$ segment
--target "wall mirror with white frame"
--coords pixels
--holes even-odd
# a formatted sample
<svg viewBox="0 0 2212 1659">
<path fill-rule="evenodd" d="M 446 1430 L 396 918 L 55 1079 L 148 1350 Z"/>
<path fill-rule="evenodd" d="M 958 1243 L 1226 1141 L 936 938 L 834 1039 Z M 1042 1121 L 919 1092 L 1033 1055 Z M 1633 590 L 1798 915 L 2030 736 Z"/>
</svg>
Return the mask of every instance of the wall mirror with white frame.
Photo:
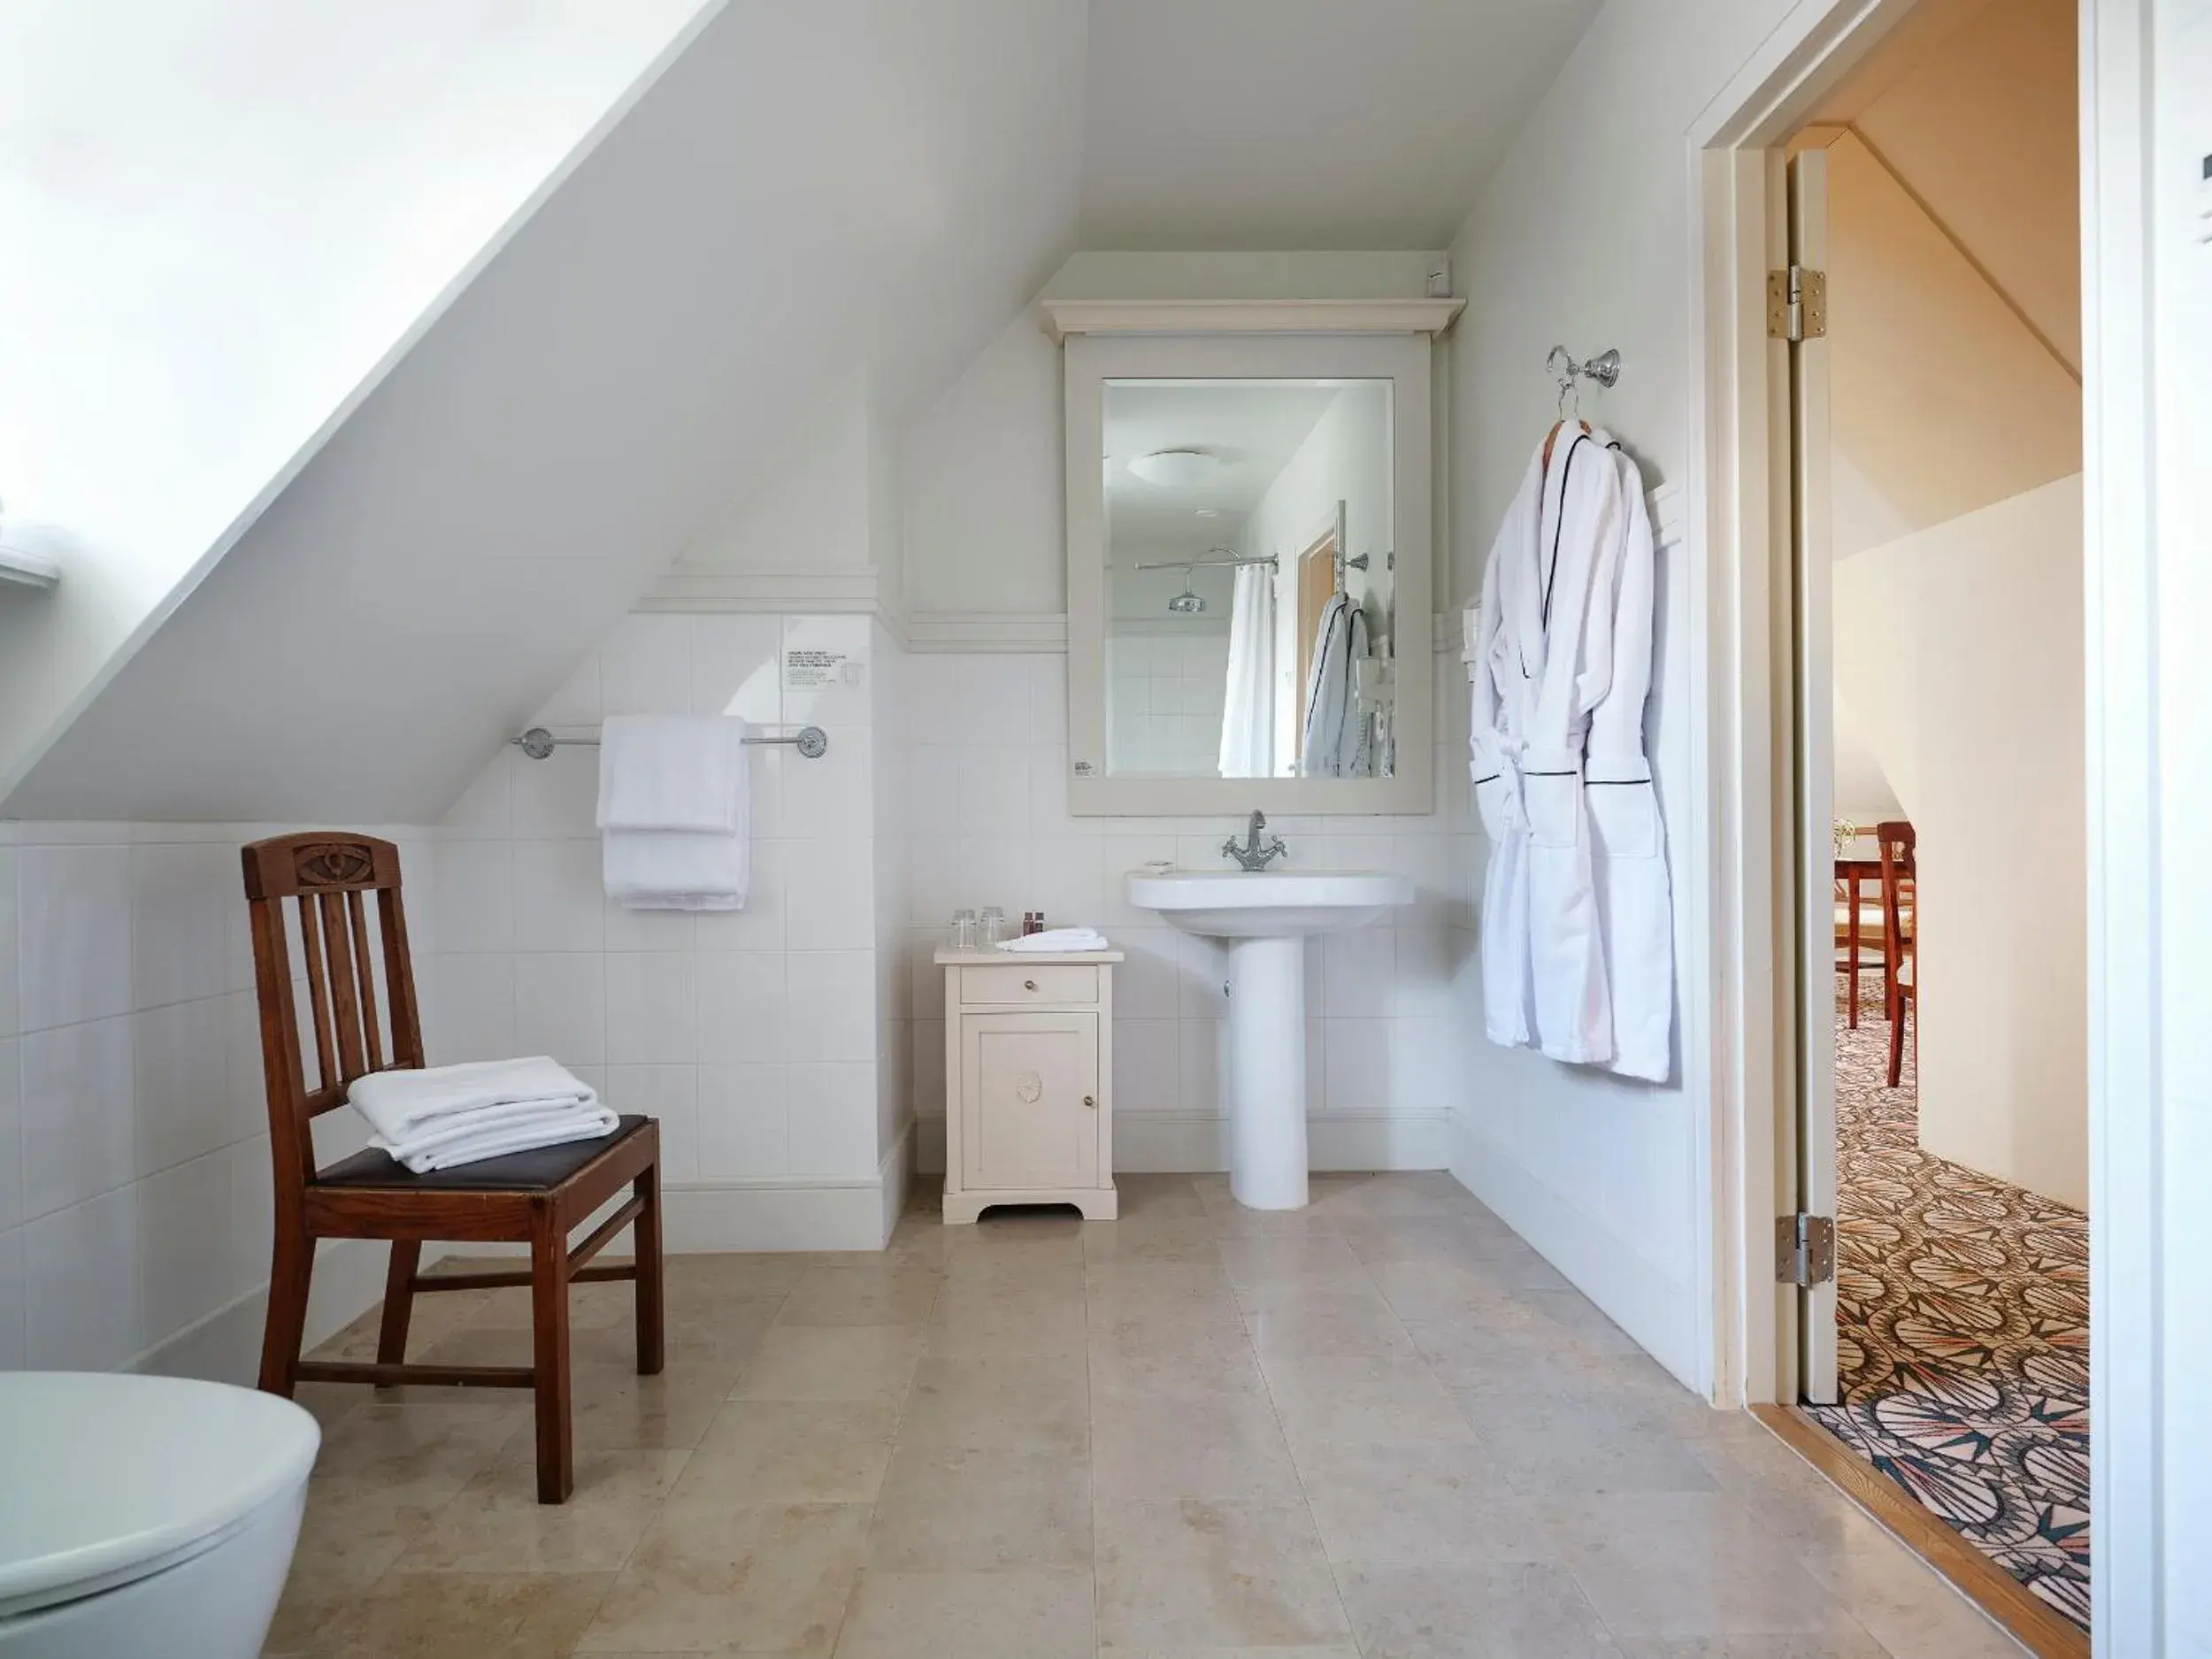
<svg viewBox="0 0 2212 1659">
<path fill-rule="evenodd" d="M 1358 309 L 1372 332 L 1302 332 L 1278 308 L 1082 307 L 1064 307 L 1050 319 L 1064 340 L 1069 584 L 1069 805 L 1078 814 L 1426 812 L 1432 803 L 1432 515 L 1430 433 L 1432 340 L 1457 302 L 1386 302 Z M 1299 307 L 1299 318 L 1341 329 L 1354 319 L 1325 308 Z M 1236 326 L 1240 332 L 1161 333 L 1162 326 Z"/>
</svg>

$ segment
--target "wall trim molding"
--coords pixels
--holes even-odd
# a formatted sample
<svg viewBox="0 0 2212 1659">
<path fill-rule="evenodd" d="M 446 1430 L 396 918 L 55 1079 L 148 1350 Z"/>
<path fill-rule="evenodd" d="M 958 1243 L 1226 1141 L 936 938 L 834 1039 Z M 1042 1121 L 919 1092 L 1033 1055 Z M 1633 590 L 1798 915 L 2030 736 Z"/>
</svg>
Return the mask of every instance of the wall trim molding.
<svg viewBox="0 0 2212 1659">
<path fill-rule="evenodd" d="M 904 619 L 904 638 L 907 650 L 916 653 L 1062 653 L 1067 649 L 1068 625 L 1065 612 L 1002 613 L 938 611 L 909 613 Z"/>
<path fill-rule="evenodd" d="M 740 570 L 679 565 L 664 573 L 633 607 L 634 611 L 654 612 L 880 613 L 884 608 L 879 573 L 873 570 L 844 572 Z"/>
<path fill-rule="evenodd" d="M 910 1184 L 914 1130 L 910 1123 L 899 1135 L 872 1174 L 851 1176 L 798 1176 L 664 1184 L 664 1247 L 672 1253 L 816 1251 L 876 1251 L 885 1248 Z"/>
<path fill-rule="evenodd" d="M 140 1352 L 120 1368 L 127 1371 L 194 1378 L 252 1386 L 257 1379 L 268 1286 L 265 1280 Z M 321 1240 L 314 1263 L 302 1351 L 311 1351 L 382 1300 L 388 1252 L 381 1240 L 337 1239 Z"/>
<path fill-rule="evenodd" d="M 1449 1170 L 1454 1178 L 1556 1268 L 1655 1359 L 1692 1390 L 1705 1397 L 1707 1388 L 1698 1379 L 1709 1356 L 1700 1351 L 1701 1334 L 1690 1323 L 1677 1327 L 1655 1317 L 1655 1310 L 1692 1308 L 1694 1286 L 1671 1280 L 1601 1217 L 1590 1215 L 1536 1177 L 1462 1118 L 1451 1119 Z"/>
<path fill-rule="evenodd" d="M 1465 304 L 1464 299 L 1424 297 L 1364 300 L 1044 300 L 1039 305 L 1041 327 L 1057 342 L 1075 334 L 1389 334 L 1435 335 L 1448 329 Z"/>
</svg>

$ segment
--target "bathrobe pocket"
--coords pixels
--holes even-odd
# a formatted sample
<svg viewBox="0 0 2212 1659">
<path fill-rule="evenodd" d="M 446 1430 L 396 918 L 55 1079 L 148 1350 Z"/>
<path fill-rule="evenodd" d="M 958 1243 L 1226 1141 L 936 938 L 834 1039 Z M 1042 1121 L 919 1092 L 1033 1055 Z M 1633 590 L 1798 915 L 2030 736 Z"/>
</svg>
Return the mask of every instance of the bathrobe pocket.
<svg viewBox="0 0 2212 1659">
<path fill-rule="evenodd" d="M 1484 834 L 1494 846 L 1502 842 L 1513 824 L 1512 801 L 1514 780 L 1511 771 L 1502 769 L 1476 777 L 1472 786 L 1475 804 Z"/>
<path fill-rule="evenodd" d="M 1539 848 L 1563 849 L 1576 847 L 1580 841 L 1582 822 L 1580 776 L 1577 769 L 1532 769 L 1523 773 L 1523 797 L 1529 823 L 1532 844 Z"/>
<path fill-rule="evenodd" d="M 1600 857 L 1643 859 L 1659 857 L 1663 850 L 1663 830 L 1648 767 L 1623 765 L 1601 768 L 1594 762 L 1584 784 L 1594 852 Z"/>
</svg>

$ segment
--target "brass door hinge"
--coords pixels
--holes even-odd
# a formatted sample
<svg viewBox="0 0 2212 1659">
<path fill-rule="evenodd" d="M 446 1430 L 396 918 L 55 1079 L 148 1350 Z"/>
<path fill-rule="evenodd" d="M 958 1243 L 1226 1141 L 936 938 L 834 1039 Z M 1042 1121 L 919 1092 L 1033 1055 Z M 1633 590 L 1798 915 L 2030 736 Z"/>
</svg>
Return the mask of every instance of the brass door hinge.
<svg viewBox="0 0 2212 1659">
<path fill-rule="evenodd" d="M 1785 269 L 1769 272 L 1767 280 L 1767 331 L 1770 337 L 1792 342 L 1824 337 L 1826 332 L 1826 273 L 1793 265 Z"/>
<path fill-rule="evenodd" d="M 1834 1276 L 1834 1223 L 1831 1217 L 1801 1213 L 1778 1217 L 1776 1225 L 1776 1279 L 1780 1283 L 1808 1286 L 1831 1282 Z"/>
</svg>

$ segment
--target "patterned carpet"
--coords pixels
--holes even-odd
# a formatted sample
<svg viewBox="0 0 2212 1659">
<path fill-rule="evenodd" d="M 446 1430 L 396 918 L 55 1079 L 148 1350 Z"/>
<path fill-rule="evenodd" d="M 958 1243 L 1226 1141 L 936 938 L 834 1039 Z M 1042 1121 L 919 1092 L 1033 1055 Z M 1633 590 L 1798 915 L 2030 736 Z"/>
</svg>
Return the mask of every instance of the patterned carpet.
<svg viewBox="0 0 2212 1659">
<path fill-rule="evenodd" d="M 2089 1615 L 2088 1224 L 2082 1212 L 1921 1151 L 1910 1041 L 1901 1089 L 1886 1087 L 1886 1034 L 1878 980 L 1870 980 L 1856 1031 L 1844 1025 L 1842 977 L 1838 977 L 1839 1340 L 1842 1403 L 1810 1413 L 2039 1596 L 2085 1629 Z"/>
</svg>

